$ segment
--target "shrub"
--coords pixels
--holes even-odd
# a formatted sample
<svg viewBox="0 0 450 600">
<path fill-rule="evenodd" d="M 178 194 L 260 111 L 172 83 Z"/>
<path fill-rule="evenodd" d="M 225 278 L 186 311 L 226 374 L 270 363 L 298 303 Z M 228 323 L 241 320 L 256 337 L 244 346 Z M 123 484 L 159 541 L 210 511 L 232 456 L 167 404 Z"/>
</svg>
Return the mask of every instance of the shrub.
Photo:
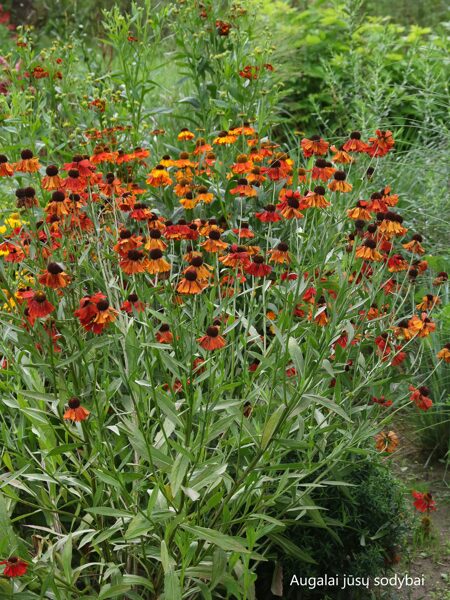
<svg viewBox="0 0 450 600">
<path fill-rule="evenodd" d="M 393 476 L 388 465 L 380 460 L 364 458 L 357 462 L 350 460 L 344 468 L 336 473 L 338 479 L 346 482 L 348 487 L 334 488 L 332 495 L 327 488 L 316 488 L 311 494 L 314 503 L 321 507 L 323 522 L 313 516 L 308 528 L 305 523 L 290 526 L 286 537 L 298 547 L 309 553 L 316 564 L 303 563 L 299 568 L 298 558 L 287 556 L 283 553 L 276 553 L 276 563 L 282 566 L 284 577 L 284 598 L 323 598 L 327 591 L 323 588 L 308 591 L 303 588 L 300 593 L 295 586 L 289 587 L 292 576 L 301 572 L 302 578 L 321 577 L 326 573 L 333 576 L 352 575 L 356 577 L 371 578 L 382 575 L 399 560 L 399 551 L 406 540 L 406 535 L 410 529 L 409 520 L 406 515 L 403 485 Z M 270 570 L 264 562 L 260 567 L 260 576 L 257 583 L 257 598 L 275 598 L 269 592 L 272 580 Z M 327 592 L 334 598 L 348 598 L 348 590 L 331 589 Z M 365 590 L 352 592 L 356 597 L 367 595 Z"/>
</svg>

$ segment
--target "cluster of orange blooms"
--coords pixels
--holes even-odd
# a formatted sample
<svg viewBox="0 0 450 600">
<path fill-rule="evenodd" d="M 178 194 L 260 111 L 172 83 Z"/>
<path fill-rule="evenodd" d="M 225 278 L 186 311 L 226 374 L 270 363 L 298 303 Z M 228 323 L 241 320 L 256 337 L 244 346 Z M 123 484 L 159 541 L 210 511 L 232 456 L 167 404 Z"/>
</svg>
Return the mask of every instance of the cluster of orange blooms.
<svg viewBox="0 0 450 600">
<path fill-rule="evenodd" d="M 316 272 L 314 276 L 301 272 L 289 245 L 290 232 L 308 211 L 326 211 L 335 206 L 343 206 L 354 228 L 343 241 L 344 247 L 360 263 L 349 277 L 349 283 L 372 279 L 376 263 L 387 274 L 381 289 L 386 299 L 402 287 L 394 276 L 404 270 L 410 283 L 427 270 L 421 235 L 415 234 L 406 242 L 407 229 L 395 208 L 399 199 L 388 186 L 349 207 L 347 196 L 353 189 L 344 168 L 364 156 L 373 161 L 387 154 L 395 146 L 391 132 L 378 130 L 366 143 L 356 131 L 338 148 L 317 135 L 300 141 L 305 163 L 298 164 L 274 142 L 259 140 L 254 127 L 246 123 L 215 134 L 210 142 L 185 128 L 177 136 L 184 149 L 176 156 L 165 154 L 149 168 L 150 150 L 140 147 L 126 152 L 99 142 L 91 155 L 77 155 L 63 166 L 48 165 L 45 170 L 31 150 L 23 150 L 19 161 L 10 164 L 6 156 L 0 154 L 0 177 L 28 174 L 42 187 L 39 194 L 33 186 L 16 190 L 17 207 L 23 212 L 9 232 L 3 227 L 0 255 L 14 272 L 29 272 L 30 282 L 7 295 L 8 310 L 20 312 L 24 327 L 29 330 L 40 323 L 54 342 L 54 351 L 60 351 L 58 325 L 54 318 L 58 301 L 67 289 L 76 289 L 76 258 L 65 247 L 65 239 L 74 241 L 81 246 L 103 234 L 114 255 L 118 278 L 125 279 L 123 304 L 112 307 L 106 290 L 84 288 L 74 314 L 84 331 L 98 335 L 115 322 L 120 311 L 132 315 L 146 310 L 146 299 L 138 297 L 135 282 L 142 279 L 151 287 L 162 285 L 178 304 L 215 286 L 220 297 L 236 296 L 244 286 L 255 287 L 259 281 L 270 280 L 272 286 L 285 285 L 301 277 L 312 280 L 295 307 L 294 318 L 307 319 L 322 328 L 329 323 L 331 302 L 337 296 L 327 274 Z M 408 357 L 404 345 L 413 339 L 427 337 L 436 327 L 429 315 L 440 299 L 430 292 L 417 305 L 417 312 L 372 338 L 377 356 L 397 367 Z M 220 318 L 196 339 L 204 352 L 217 351 L 227 345 Z M 425 388 L 411 388 L 411 400 L 423 411 L 433 405 Z M 377 448 L 391 452 L 398 441 L 393 431 L 377 437 Z M 360 312 L 362 321 L 375 321 L 389 309 L 389 303 Z M 176 201 L 186 214 L 175 222 L 164 215 L 164 208 Z M 357 333 L 350 344 L 345 332 L 333 344 L 332 351 L 360 343 L 363 334 Z M 169 325 L 163 324 L 156 334 L 158 341 L 169 344 L 174 340 Z M 89 415 L 77 406 L 67 410 L 66 419 L 81 420 Z M 438 358 L 450 363 L 449 345 L 440 350 Z M 223 157 L 234 146 L 239 146 L 230 165 Z M 438 287 L 447 281 L 447 273 L 439 273 L 433 282 Z M 374 170 L 370 165 L 365 174 L 369 182 Z M 99 140 L 103 135 L 92 133 L 88 137 Z M 296 374 L 292 366 L 286 372 L 288 377 Z M 277 316 L 272 310 L 266 317 L 273 320 Z M 402 252 L 397 249 L 397 240 L 401 240 Z M 278 194 L 275 203 L 266 201 Z M 377 403 L 389 406 L 384 398 Z"/>
</svg>

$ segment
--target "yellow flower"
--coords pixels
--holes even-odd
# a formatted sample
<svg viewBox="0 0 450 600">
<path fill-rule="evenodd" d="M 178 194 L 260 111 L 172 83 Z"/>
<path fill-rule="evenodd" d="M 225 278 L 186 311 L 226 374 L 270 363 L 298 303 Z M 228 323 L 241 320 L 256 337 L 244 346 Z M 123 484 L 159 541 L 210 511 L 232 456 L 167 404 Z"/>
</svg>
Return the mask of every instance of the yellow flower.
<svg viewBox="0 0 450 600">
<path fill-rule="evenodd" d="M 5 223 L 10 227 L 14 229 L 14 228 L 19 227 L 24 223 L 21 221 L 19 213 L 12 213 L 9 218 L 5 219 Z"/>
</svg>

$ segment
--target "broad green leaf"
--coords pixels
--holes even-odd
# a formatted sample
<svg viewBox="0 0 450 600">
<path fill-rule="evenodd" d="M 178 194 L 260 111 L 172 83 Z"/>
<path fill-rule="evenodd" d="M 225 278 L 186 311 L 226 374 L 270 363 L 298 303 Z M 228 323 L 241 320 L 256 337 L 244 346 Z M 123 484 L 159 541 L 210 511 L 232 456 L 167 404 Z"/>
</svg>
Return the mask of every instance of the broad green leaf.
<svg viewBox="0 0 450 600">
<path fill-rule="evenodd" d="M 272 438 L 282 416 L 286 408 L 281 404 L 270 417 L 266 423 L 263 430 L 261 438 L 261 446 L 263 450 L 266 449 L 269 443 Z"/>
<path fill-rule="evenodd" d="M 217 546 L 223 550 L 244 553 L 248 553 L 250 552 L 245 546 L 241 538 L 233 537 L 208 528 L 198 526 L 181 524 L 181 527 L 193 535 L 196 539 L 200 539 Z"/>
</svg>

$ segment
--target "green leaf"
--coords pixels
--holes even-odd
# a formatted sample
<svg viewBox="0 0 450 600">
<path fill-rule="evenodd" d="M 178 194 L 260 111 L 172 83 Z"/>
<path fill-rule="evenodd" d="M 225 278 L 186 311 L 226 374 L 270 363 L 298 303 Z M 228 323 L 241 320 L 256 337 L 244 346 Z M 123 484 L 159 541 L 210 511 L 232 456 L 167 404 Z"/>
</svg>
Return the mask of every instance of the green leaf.
<svg viewBox="0 0 450 600">
<path fill-rule="evenodd" d="M 332 401 L 320 396 L 313 394 L 305 394 L 304 397 L 308 398 L 317 403 L 325 407 L 339 415 L 348 422 L 352 422 L 350 418 L 347 414 L 342 408 Z"/>
<path fill-rule="evenodd" d="M 117 598 L 118 596 L 122 596 L 125 592 L 129 591 L 132 586 L 128 584 L 122 583 L 115 585 L 111 586 L 109 585 L 103 586 L 98 597 L 98 600 L 104 600 L 112 598 Z"/>
<path fill-rule="evenodd" d="M 61 562 L 67 582 L 71 583 L 73 575 L 72 564 L 72 534 L 68 534 L 63 550 L 61 554 Z"/>
<path fill-rule="evenodd" d="M 302 377 L 304 373 L 304 360 L 302 352 L 295 338 L 291 337 L 288 342 L 288 347 L 289 353 L 293 361 L 297 371 L 300 376 Z"/>
<path fill-rule="evenodd" d="M 191 525 L 183 525 L 181 527 L 193 535 L 196 539 L 200 539 L 217 546 L 223 550 L 244 553 L 248 553 L 250 552 L 245 546 L 242 539 L 223 534 L 215 530 L 203 527 Z"/>
<path fill-rule="evenodd" d="M 273 533 L 269 534 L 269 536 L 277 546 L 278 546 L 287 554 L 295 558 L 303 561 L 310 564 L 317 564 L 317 562 L 311 557 L 309 553 L 301 549 L 289 539 L 278 533 Z"/>
<path fill-rule="evenodd" d="M 125 540 L 129 540 L 134 539 L 147 534 L 149 530 L 153 527 L 149 520 L 142 514 L 138 514 L 131 520 L 127 529 L 124 535 Z"/>
<path fill-rule="evenodd" d="M 179 454 L 176 459 L 174 463 L 169 477 L 171 489 L 174 498 L 179 491 L 184 479 L 186 473 L 189 466 L 189 459 L 184 455 Z"/>
<path fill-rule="evenodd" d="M 95 514 L 105 516 L 109 516 L 119 518 L 119 517 L 130 518 L 133 516 L 132 513 L 122 510 L 114 508 L 108 507 L 94 507 L 86 509 L 88 513 Z"/>
<path fill-rule="evenodd" d="M 181 585 L 178 577 L 174 571 L 170 571 L 165 574 L 164 581 L 164 600 L 182 600 Z"/>
<path fill-rule="evenodd" d="M 263 450 L 266 449 L 269 443 L 272 438 L 280 420 L 286 408 L 281 404 L 270 417 L 266 423 L 263 430 L 261 438 L 261 446 Z"/>
</svg>

